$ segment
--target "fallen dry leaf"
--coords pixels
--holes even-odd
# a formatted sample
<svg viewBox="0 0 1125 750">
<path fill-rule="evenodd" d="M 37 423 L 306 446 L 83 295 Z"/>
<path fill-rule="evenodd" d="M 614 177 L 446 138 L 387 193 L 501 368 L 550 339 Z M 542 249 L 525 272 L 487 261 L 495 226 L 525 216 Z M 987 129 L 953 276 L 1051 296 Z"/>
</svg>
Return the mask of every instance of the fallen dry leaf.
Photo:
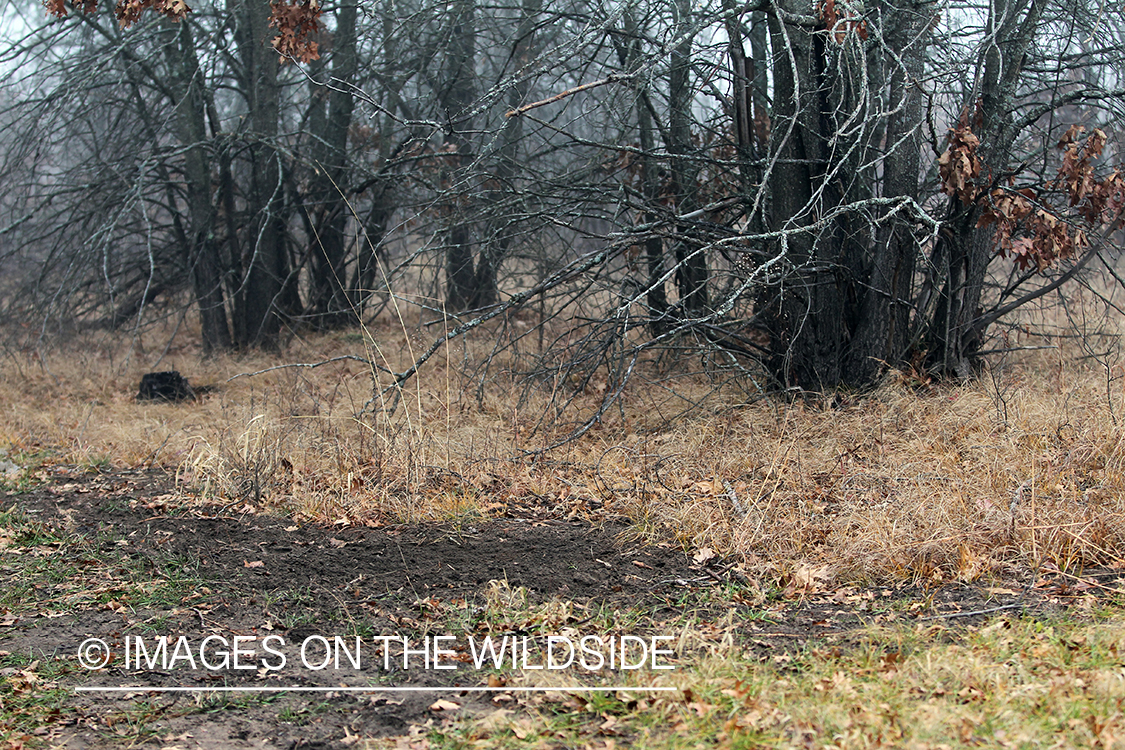
<svg viewBox="0 0 1125 750">
<path fill-rule="evenodd" d="M 698 564 L 704 563 L 716 557 L 715 552 L 709 547 L 703 547 L 696 552 L 693 556 L 693 560 Z"/>
<path fill-rule="evenodd" d="M 429 706 L 429 709 L 435 711 L 451 711 L 461 709 L 461 705 L 451 701 L 440 699 Z"/>
</svg>

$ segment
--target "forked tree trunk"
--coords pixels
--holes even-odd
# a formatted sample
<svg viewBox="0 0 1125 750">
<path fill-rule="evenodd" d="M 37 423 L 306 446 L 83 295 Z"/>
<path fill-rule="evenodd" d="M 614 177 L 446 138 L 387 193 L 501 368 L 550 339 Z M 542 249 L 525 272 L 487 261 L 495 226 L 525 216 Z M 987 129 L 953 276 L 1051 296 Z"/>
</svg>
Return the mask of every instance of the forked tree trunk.
<svg viewBox="0 0 1125 750">
<path fill-rule="evenodd" d="M 874 382 L 887 366 L 899 363 L 910 354 L 914 280 L 919 251 L 909 210 L 902 210 L 884 222 L 878 230 L 864 274 L 864 292 L 859 299 L 856 325 L 847 349 L 844 370 L 846 385 L 861 386 Z M 888 150 L 883 163 L 883 197 L 918 199 L 922 141 L 921 126 L 924 116 L 920 81 L 923 74 L 926 47 L 922 33 L 929 21 L 910 0 L 887 3 L 883 11 L 890 24 L 884 33 L 889 39 L 900 40 L 899 56 L 903 64 L 891 68 L 887 105 L 893 113 L 889 118 L 882 138 Z"/>
<path fill-rule="evenodd" d="M 838 166 L 832 162 L 836 151 L 828 146 L 834 131 L 824 44 L 833 43 L 811 29 L 789 23 L 776 12 L 769 14 L 771 46 L 775 53 L 775 98 L 771 150 L 778 163 L 772 176 L 770 230 L 789 233 L 774 243 L 773 254 L 783 255 L 793 270 L 768 308 L 773 370 L 784 386 L 812 390 L 831 389 L 842 381 L 842 351 L 846 334 L 845 283 L 841 226 L 819 225 L 813 193 L 825 208 L 838 204 L 843 195 L 839 187 L 826 181 Z M 797 14 L 805 7 L 793 0 L 781 3 L 783 10 Z"/>
<path fill-rule="evenodd" d="M 926 321 L 929 365 L 940 374 L 965 378 L 971 375 L 985 333 L 981 305 L 989 264 L 994 253 L 990 230 L 977 228 L 979 212 L 975 207 L 964 209 L 951 200 L 951 212 L 955 217 L 935 248 L 930 262 L 931 276 L 927 281 L 930 299 L 934 299 L 931 318 Z M 1044 4 L 1033 0 L 998 0 L 990 6 L 995 33 L 995 43 L 988 46 L 984 59 L 978 100 L 965 102 L 966 111 L 976 120 L 974 129 L 981 142 L 978 154 L 989 173 L 994 176 L 1002 175 L 1009 169 L 1012 148 L 1017 135 L 1013 115 L 1025 55 L 1040 25 Z"/>
</svg>

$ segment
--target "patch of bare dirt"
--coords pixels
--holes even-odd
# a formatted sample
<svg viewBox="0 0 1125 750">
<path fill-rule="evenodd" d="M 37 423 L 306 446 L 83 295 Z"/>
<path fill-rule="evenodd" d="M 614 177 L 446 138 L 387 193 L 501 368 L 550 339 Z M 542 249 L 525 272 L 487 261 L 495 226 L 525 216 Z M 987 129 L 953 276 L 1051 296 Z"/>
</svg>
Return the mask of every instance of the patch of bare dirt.
<svg viewBox="0 0 1125 750">
<path fill-rule="evenodd" d="M 191 583 L 184 590 L 123 604 L 107 596 L 72 610 L 48 583 L 36 584 L 35 605 L 0 615 L 0 651 L 43 659 L 64 658 L 68 666 L 54 679 L 74 692 L 55 723 L 43 728 L 45 742 L 77 749 L 128 746 L 305 748 L 352 746 L 359 737 L 399 736 L 450 717 L 490 712 L 504 693 L 465 693 L 470 686 L 504 687 L 504 678 L 467 668 L 464 644 L 457 643 L 458 669 L 447 671 L 406 666 L 396 646 L 389 657 L 373 649 L 377 635 L 401 635 L 423 644 L 427 637 L 459 628 L 464 633 L 544 636 L 565 628 L 600 627 L 606 634 L 631 632 L 616 622 L 616 612 L 645 612 L 649 628 L 674 635 L 688 616 L 700 623 L 725 621 L 756 658 L 779 658 L 816 640 L 846 638 L 872 622 L 928 618 L 970 622 L 1006 608 L 1042 610 L 1066 604 L 1062 578 L 1030 581 L 1031 586 L 949 586 L 930 592 L 886 588 L 791 591 L 763 602 L 743 600 L 737 572 L 717 559 L 696 563 L 676 547 L 621 542 L 628 529 L 612 525 L 598 527 L 551 517 L 482 519 L 458 524 L 375 528 L 295 526 L 291 521 L 257 515 L 210 515 L 206 509 L 181 508 L 169 503 L 169 478 L 155 473 L 121 472 L 107 475 L 60 474 L 33 491 L 3 498 L 4 508 L 14 504 L 45 524 L 88 543 L 43 554 L 46 564 L 73 571 L 111 557 L 140 587 L 178 577 Z M 153 644 L 160 634 L 196 647 L 212 635 L 228 646 L 239 636 L 254 651 L 245 658 L 248 669 L 209 670 L 182 659 L 168 668 L 123 663 L 127 638 Z M 366 656 L 359 667 L 309 669 L 297 659 L 296 646 L 338 636 L 362 639 Z M 525 587 L 530 605 L 556 601 L 568 604 L 555 620 L 498 622 L 487 608 L 499 585 L 504 593 Z M 89 638 L 103 639 L 114 655 L 107 667 L 91 672 L 76 664 L 80 645 Z M 261 692 L 181 693 L 155 690 L 197 686 L 257 688 Z M 10 557 L 0 571 L 3 586 L 16 585 L 20 567 Z M 288 657 L 285 666 L 262 648 L 268 637 Z M 117 693 L 76 692 L 91 687 L 129 689 Z M 385 687 L 387 692 L 348 692 L 356 688 Z M 261 689 L 282 687 L 306 691 L 269 692 Z"/>
<path fill-rule="evenodd" d="M 115 655 L 107 667 L 93 672 L 74 667 L 61 679 L 69 688 L 134 688 L 118 693 L 75 692 L 72 725 L 50 735 L 70 747 L 119 747 L 136 741 L 138 723 L 153 746 L 212 747 L 344 747 L 356 737 L 402 735 L 413 725 L 491 710 L 493 694 L 464 694 L 458 687 L 488 684 L 483 672 L 463 669 L 445 672 L 401 661 L 401 647 L 392 640 L 389 656 L 371 640 L 376 635 L 408 636 L 408 645 L 425 647 L 427 635 L 450 632 L 450 622 L 480 630 L 489 582 L 504 581 L 504 592 L 527 588 L 527 602 L 566 601 L 575 606 L 556 626 L 589 619 L 591 612 L 629 607 L 665 607 L 702 573 L 679 549 L 621 543 L 624 526 L 598 527 L 555 519 L 502 518 L 458 524 L 377 528 L 297 526 L 287 520 L 254 515 L 207 516 L 207 511 L 170 506 L 168 478 L 155 474 L 122 472 L 110 475 L 63 475 L 33 491 L 4 498 L 46 525 L 89 540 L 80 555 L 120 554 L 122 567 L 151 571 L 151 578 L 168 578 L 171 571 L 200 582 L 176 600 L 125 606 L 115 601 L 67 612 L 47 586 L 41 593 L 42 606 L 7 616 L 0 632 L 0 651 L 45 658 L 76 655 L 87 638 L 103 639 Z M 237 635 L 257 651 L 243 660 L 257 668 L 210 671 L 181 658 L 174 669 L 123 667 L 126 639 L 143 639 L 150 649 L 160 634 L 174 644 L 183 636 L 193 648 L 210 635 L 227 639 L 211 643 L 230 647 Z M 345 660 L 344 668 L 306 669 L 295 650 L 308 640 L 314 651 L 340 634 L 349 648 L 359 633 L 366 655 L 358 669 Z M 213 687 L 342 688 L 332 692 L 277 692 L 209 694 L 159 693 L 154 690 L 198 685 Z M 261 669 L 281 662 L 261 647 L 268 636 L 288 660 L 284 669 Z M 519 627 L 507 634 L 490 625 L 483 632 L 497 636 L 541 635 Z M 368 686 L 406 688 L 377 693 L 348 692 L 348 688 Z M 73 565 L 64 548 L 44 559 Z M 0 579 L 14 578 L 16 566 L 4 566 Z M 414 691 L 447 686 L 440 693 Z M 322 650 L 308 660 L 319 663 Z M 210 649 L 212 664 L 221 659 Z"/>
</svg>

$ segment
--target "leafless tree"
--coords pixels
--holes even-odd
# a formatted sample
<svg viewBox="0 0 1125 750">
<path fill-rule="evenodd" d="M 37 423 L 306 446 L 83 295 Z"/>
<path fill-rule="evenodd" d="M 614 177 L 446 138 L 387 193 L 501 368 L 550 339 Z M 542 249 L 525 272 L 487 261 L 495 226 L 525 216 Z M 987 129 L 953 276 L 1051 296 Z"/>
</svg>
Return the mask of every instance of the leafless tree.
<svg viewBox="0 0 1125 750">
<path fill-rule="evenodd" d="M 758 389 L 819 390 L 870 385 L 889 367 L 913 367 L 948 376 L 970 376 L 996 323 L 1026 303 L 1057 291 L 1097 265 L 1113 267 L 1107 250 L 1121 225 L 1122 196 L 1111 171 L 1122 155 L 1111 126 L 1122 114 L 1123 22 L 1120 11 L 1079 0 L 771 0 L 650 3 L 646 0 L 432 4 L 406 0 L 377 7 L 326 6 L 319 37 L 322 59 L 281 66 L 268 45 L 267 4 L 245 0 L 235 5 L 201 7 L 178 25 L 152 18 L 123 33 L 104 10 L 45 25 L 12 42 L 5 61 L 23 72 L 10 81 L 5 175 L 17 189 L 3 202 L 5 234 L 21 239 L 20 256 L 40 269 L 8 303 L 13 312 L 132 321 L 190 290 L 206 347 L 271 345 L 291 326 L 340 327 L 380 309 L 377 300 L 417 305 L 423 325 L 441 321 L 441 337 L 394 381 L 405 381 L 450 338 L 487 330 L 531 387 L 549 386 L 564 402 L 597 378 L 608 409 L 629 380 L 655 368 L 699 363 L 712 376 L 740 378 Z M 535 311 L 536 331 L 505 327 L 523 307 Z"/>
</svg>

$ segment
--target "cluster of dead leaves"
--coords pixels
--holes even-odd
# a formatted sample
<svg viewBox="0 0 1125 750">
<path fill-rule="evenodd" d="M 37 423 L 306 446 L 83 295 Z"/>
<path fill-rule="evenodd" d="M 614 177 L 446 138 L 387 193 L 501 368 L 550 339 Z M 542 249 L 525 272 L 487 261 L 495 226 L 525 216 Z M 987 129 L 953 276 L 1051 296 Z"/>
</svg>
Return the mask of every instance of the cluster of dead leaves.
<svg viewBox="0 0 1125 750">
<path fill-rule="evenodd" d="M 1026 188 L 1020 190 L 994 189 L 983 206 L 978 226 L 995 226 L 994 242 L 1001 257 L 1011 256 L 1022 269 L 1034 268 L 1041 272 L 1056 260 L 1082 253 L 1089 245 L 1086 229 L 1105 226 L 1117 229 L 1125 226 L 1125 182 L 1118 168 L 1102 180 L 1095 175 L 1095 161 L 1103 152 L 1107 139 L 1105 132 L 1097 128 L 1083 140 L 1084 127 L 1071 126 L 1057 146 L 1063 151 L 1063 160 L 1056 179 L 1041 190 Z M 1061 194 L 1082 222 L 1066 215 L 1066 209 L 1049 205 L 1049 197 Z"/>
<path fill-rule="evenodd" d="M 943 192 L 967 206 L 978 204 L 980 211 L 977 227 L 993 227 L 993 240 L 996 251 L 1001 257 L 1011 257 L 1021 270 L 1044 271 L 1058 260 L 1081 254 L 1089 245 L 1088 230 L 1101 227 L 1119 229 L 1125 227 L 1125 180 L 1118 168 L 1106 177 L 1098 178 L 1094 163 L 1101 155 L 1108 140 L 1104 131 L 1096 128 L 1087 138 L 1081 138 L 1086 129 L 1077 125 L 1070 127 L 1058 145 L 1064 156 L 1056 179 L 1038 187 L 1013 188 L 1014 176 L 1008 186 L 989 190 L 981 184 L 985 166 L 977 153 L 980 142 L 964 116 L 958 126 L 950 130 L 947 148 L 938 161 Z M 1053 199 L 1066 202 L 1065 206 L 1051 204 Z"/>
<path fill-rule="evenodd" d="M 853 8 L 846 3 L 835 0 L 823 0 L 818 6 L 818 16 L 825 27 L 832 35 L 835 42 L 842 45 L 850 33 L 856 32 L 860 40 L 866 41 L 868 37 L 868 33 L 866 21 L 859 17 Z"/>
<path fill-rule="evenodd" d="M 69 11 L 66 0 L 45 0 L 45 6 L 48 14 L 56 18 L 64 18 L 69 15 Z M 84 13 L 93 13 L 97 7 L 97 0 L 82 0 L 81 7 Z M 72 4 L 77 7 L 78 3 L 72 0 Z"/>
<path fill-rule="evenodd" d="M 127 28 L 139 21 L 145 10 L 151 10 L 175 21 L 182 20 L 192 9 L 182 0 L 118 0 L 115 6 L 115 15 L 122 28 Z M 49 14 L 57 18 L 65 18 L 70 14 L 66 0 L 46 0 L 45 5 Z M 84 13 L 89 14 L 95 12 L 98 5 L 97 0 L 81 0 L 81 8 Z M 72 0 L 71 5 L 79 8 L 79 2 Z"/>
<path fill-rule="evenodd" d="M 272 46 L 281 56 L 283 62 L 293 59 L 306 63 L 319 58 L 318 43 L 310 38 L 318 31 L 321 12 L 320 3 L 316 0 L 279 0 L 271 3 L 270 28 L 278 28 L 278 34 L 271 42 Z"/>
<path fill-rule="evenodd" d="M 1046 269 L 1056 260 L 1070 257 L 1086 248 L 1089 243 L 1085 232 L 1079 228 L 1071 229 L 1069 223 L 1045 206 L 1035 190 L 1025 188 L 1017 191 L 1002 189 L 993 190 L 983 208 L 977 227 L 994 226 L 993 243 L 1000 257 L 1011 257 L 1021 269 L 1034 268 L 1039 271 Z"/>
<path fill-rule="evenodd" d="M 938 162 L 943 192 L 961 200 L 962 204 L 969 205 L 976 200 L 980 192 L 977 182 L 982 170 L 982 163 L 977 153 L 980 142 L 979 138 L 974 134 L 967 123 L 963 121 L 957 128 L 950 130 L 947 149 L 940 157 Z"/>
<path fill-rule="evenodd" d="M 281 56 L 282 61 L 296 60 L 306 63 L 319 58 L 318 43 L 311 38 L 320 28 L 321 9 L 318 0 L 277 0 L 271 3 L 270 28 L 278 28 L 278 34 L 271 41 L 271 45 Z M 150 10 L 174 21 L 179 21 L 185 18 L 191 9 L 184 0 L 118 0 L 115 6 L 115 15 L 122 28 L 129 28 L 140 20 L 146 10 Z M 64 18 L 70 14 L 67 0 L 45 0 L 46 11 L 53 17 Z M 98 5 L 97 0 L 70 0 L 70 6 L 80 7 L 85 14 L 96 12 Z"/>
<path fill-rule="evenodd" d="M 1058 145 L 1065 155 L 1055 185 L 1064 190 L 1069 197 L 1069 203 L 1087 223 L 1093 226 L 1102 225 L 1112 225 L 1119 229 L 1125 226 L 1125 181 L 1119 169 L 1115 169 L 1108 177 L 1100 180 L 1095 176 L 1094 161 L 1101 156 L 1107 141 L 1107 135 L 1100 129 L 1096 129 L 1081 143 L 1080 138 L 1085 128 L 1075 125 L 1070 127 Z"/>
<path fill-rule="evenodd" d="M 144 11 L 149 9 L 174 21 L 181 21 L 191 10 L 183 0 L 119 0 L 115 7 L 115 15 L 122 28 L 127 28 L 139 21 Z"/>
</svg>

